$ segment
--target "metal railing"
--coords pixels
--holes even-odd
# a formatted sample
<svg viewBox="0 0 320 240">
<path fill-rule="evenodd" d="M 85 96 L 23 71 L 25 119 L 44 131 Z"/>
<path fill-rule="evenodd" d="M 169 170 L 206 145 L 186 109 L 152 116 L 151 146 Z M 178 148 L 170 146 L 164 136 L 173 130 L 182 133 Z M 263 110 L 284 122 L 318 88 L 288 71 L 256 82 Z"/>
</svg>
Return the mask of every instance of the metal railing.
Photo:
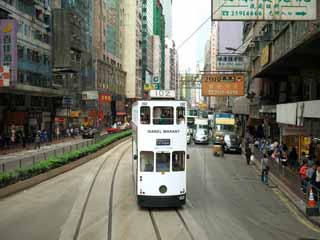
<svg viewBox="0 0 320 240">
<path fill-rule="evenodd" d="M 268 162 L 270 169 L 269 171 L 276 177 L 284 183 L 290 190 L 307 204 L 309 199 L 310 189 L 312 188 L 315 200 L 319 203 L 320 203 L 320 189 L 310 183 L 310 181 L 306 180 L 302 183 L 298 170 L 287 166 L 283 165 L 281 161 L 277 162 L 274 158 L 268 157 L 269 158 L 269 162 Z M 255 160 L 261 164 L 261 159 L 263 158 L 263 154 L 258 148 L 254 147 L 254 152 Z"/>
<path fill-rule="evenodd" d="M 80 149 L 96 143 L 103 139 L 107 136 L 107 134 L 104 134 L 100 135 L 95 137 L 95 138 L 77 143 L 72 144 L 65 146 L 61 146 L 61 147 L 50 150 L 35 153 L 28 156 L 17 159 L 12 159 L 2 160 L 0 164 L 0 173 L 3 172 L 8 172 L 23 168 L 29 167 L 41 161 L 47 160 L 49 157 L 61 155 L 65 153 Z M 110 135 L 112 134 L 108 134 L 108 136 Z"/>
</svg>

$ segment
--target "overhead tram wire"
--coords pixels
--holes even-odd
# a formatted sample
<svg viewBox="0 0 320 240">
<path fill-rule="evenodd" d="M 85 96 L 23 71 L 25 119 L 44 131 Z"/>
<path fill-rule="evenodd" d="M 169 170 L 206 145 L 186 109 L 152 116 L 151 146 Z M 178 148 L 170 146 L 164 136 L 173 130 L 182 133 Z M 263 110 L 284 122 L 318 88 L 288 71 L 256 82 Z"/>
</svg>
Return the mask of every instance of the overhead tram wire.
<svg viewBox="0 0 320 240">
<path fill-rule="evenodd" d="M 192 32 L 190 36 L 185 39 L 177 48 L 176 51 L 177 51 L 197 33 L 208 21 L 209 20 L 211 19 L 211 14 L 205 21 L 201 23 L 199 27 L 193 32 Z M 219 11 L 225 4 L 225 2 L 220 6 L 218 6 L 220 7 L 216 9 L 212 14 L 213 15 Z"/>
</svg>

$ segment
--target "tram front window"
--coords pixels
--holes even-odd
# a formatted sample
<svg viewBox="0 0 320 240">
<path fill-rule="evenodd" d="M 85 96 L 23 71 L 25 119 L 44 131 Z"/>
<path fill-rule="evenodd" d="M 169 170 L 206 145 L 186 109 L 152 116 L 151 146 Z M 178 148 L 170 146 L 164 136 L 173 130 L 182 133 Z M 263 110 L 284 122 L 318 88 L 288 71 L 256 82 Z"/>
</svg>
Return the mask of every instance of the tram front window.
<svg viewBox="0 0 320 240">
<path fill-rule="evenodd" d="M 140 110 L 140 123 L 143 124 L 150 124 L 150 108 L 148 107 L 141 107 Z"/>
<path fill-rule="evenodd" d="M 172 171 L 184 171 L 185 169 L 185 152 L 183 151 L 175 151 L 177 152 L 173 152 L 172 157 Z"/>
<path fill-rule="evenodd" d="M 156 156 L 156 171 L 159 172 L 169 172 L 170 170 L 170 153 L 157 153 Z"/>
<path fill-rule="evenodd" d="M 154 170 L 154 165 L 153 152 L 149 151 L 141 151 L 140 154 L 140 171 L 145 172 L 153 172 Z"/>
<path fill-rule="evenodd" d="M 153 124 L 158 125 L 172 125 L 174 121 L 173 116 L 173 107 L 154 107 L 153 110 Z"/>
</svg>

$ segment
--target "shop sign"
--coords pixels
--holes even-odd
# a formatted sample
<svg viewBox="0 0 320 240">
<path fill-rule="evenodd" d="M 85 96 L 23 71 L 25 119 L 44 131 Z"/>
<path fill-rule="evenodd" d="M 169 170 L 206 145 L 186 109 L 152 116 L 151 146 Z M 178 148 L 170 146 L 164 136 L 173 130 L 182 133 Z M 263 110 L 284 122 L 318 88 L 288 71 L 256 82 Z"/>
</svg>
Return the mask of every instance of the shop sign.
<svg viewBox="0 0 320 240">
<path fill-rule="evenodd" d="M 71 117 L 76 118 L 80 117 L 81 112 L 79 111 L 71 111 L 70 114 Z"/>
<path fill-rule="evenodd" d="M 242 74 L 203 74 L 202 77 L 201 83 L 202 87 L 202 96 L 243 96 L 244 94 L 244 75 Z"/>
<path fill-rule="evenodd" d="M 10 70 L 9 66 L 0 66 L 0 87 L 9 87 L 10 85 Z"/>
<path fill-rule="evenodd" d="M 269 44 L 263 48 L 261 54 L 261 66 L 264 66 L 268 64 L 270 60 L 270 46 Z"/>
<path fill-rule="evenodd" d="M 283 126 L 282 129 L 282 135 L 285 136 L 304 136 L 308 135 L 307 132 L 304 127 L 294 126 L 286 125 L 288 126 Z"/>
<path fill-rule="evenodd" d="M 3 69 L 10 72 L 10 75 L 8 75 L 7 72 L 3 78 L 7 81 L 1 81 L 0 79 L 0 87 L 6 87 L 10 85 L 10 81 L 12 82 L 16 82 L 17 80 L 17 44 L 17 38 L 18 24 L 16 20 L 10 19 L 1 19 L 0 22 L 0 47 L 1 45 L 0 54 L 0 66 L 4 67 L 5 66 L 9 67 L 9 69 Z M 6 80 L 9 78 L 11 80 Z"/>
<path fill-rule="evenodd" d="M 226 20 L 228 21 L 232 20 L 241 21 L 253 20 L 251 21 L 262 20 L 284 20 L 288 21 L 295 20 L 293 21 L 302 20 L 302 21 L 309 20 L 316 20 L 317 14 L 317 0 L 227 0 L 212 0 L 212 21 Z"/>
<path fill-rule="evenodd" d="M 94 109 L 93 109 L 89 111 L 88 114 L 89 117 L 96 117 L 97 115 L 97 111 Z"/>
<path fill-rule="evenodd" d="M 99 97 L 98 91 L 83 91 L 82 94 L 82 100 L 97 100 Z"/>
<path fill-rule="evenodd" d="M 144 84 L 144 91 L 148 91 L 153 90 L 155 89 L 155 85 L 153 84 Z"/>
<path fill-rule="evenodd" d="M 64 118 L 58 117 L 56 117 L 55 120 L 55 122 L 59 123 L 63 123 L 64 122 Z"/>
<path fill-rule="evenodd" d="M 110 103 L 112 100 L 112 96 L 110 94 L 100 93 L 99 96 L 99 101 L 100 103 L 105 102 Z"/>
<path fill-rule="evenodd" d="M 244 62 L 245 57 L 244 56 L 229 54 L 220 54 L 218 55 L 217 56 L 217 69 L 220 70 L 244 70 L 245 66 L 245 60 Z"/>
<path fill-rule="evenodd" d="M 71 107 L 73 105 L 73 101 L 72 97 L 70 97 L 64 96 L 62 100 L 62 103 L 63 107 Z"/>
</svg>

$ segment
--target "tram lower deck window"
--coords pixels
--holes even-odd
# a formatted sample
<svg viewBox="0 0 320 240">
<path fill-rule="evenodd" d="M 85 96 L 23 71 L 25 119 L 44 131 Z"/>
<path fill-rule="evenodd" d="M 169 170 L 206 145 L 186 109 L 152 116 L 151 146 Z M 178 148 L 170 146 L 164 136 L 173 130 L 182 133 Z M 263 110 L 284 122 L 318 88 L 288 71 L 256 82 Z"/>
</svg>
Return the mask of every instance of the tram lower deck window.
<svg viewBox="0 0 320 240">
<path fill-rule="evenodd" d="M 156 171 L 159 172 L 169 172 L 170 170 L 170 153 L 156 153 Z"/>
<path fill-rule="evenodd" d="M 172 171 L 184 171 L 185 169 L 185 152 L 183 151 L 176 151 L 172 153 Z"/>
<path fill-rule="evenodd" d="M 153 124 L 158 125 L 172 125 L 174 122 L 174 112 L 173 107 L 154 107 L 153 110 Z"/>
<path fill-rule="evenodd" d="M 154 170 L 154 155 L 152 151 L 141 151 L 140 154 L 140 171 L 145 172 L 153 172 Z"/>
</svg>

